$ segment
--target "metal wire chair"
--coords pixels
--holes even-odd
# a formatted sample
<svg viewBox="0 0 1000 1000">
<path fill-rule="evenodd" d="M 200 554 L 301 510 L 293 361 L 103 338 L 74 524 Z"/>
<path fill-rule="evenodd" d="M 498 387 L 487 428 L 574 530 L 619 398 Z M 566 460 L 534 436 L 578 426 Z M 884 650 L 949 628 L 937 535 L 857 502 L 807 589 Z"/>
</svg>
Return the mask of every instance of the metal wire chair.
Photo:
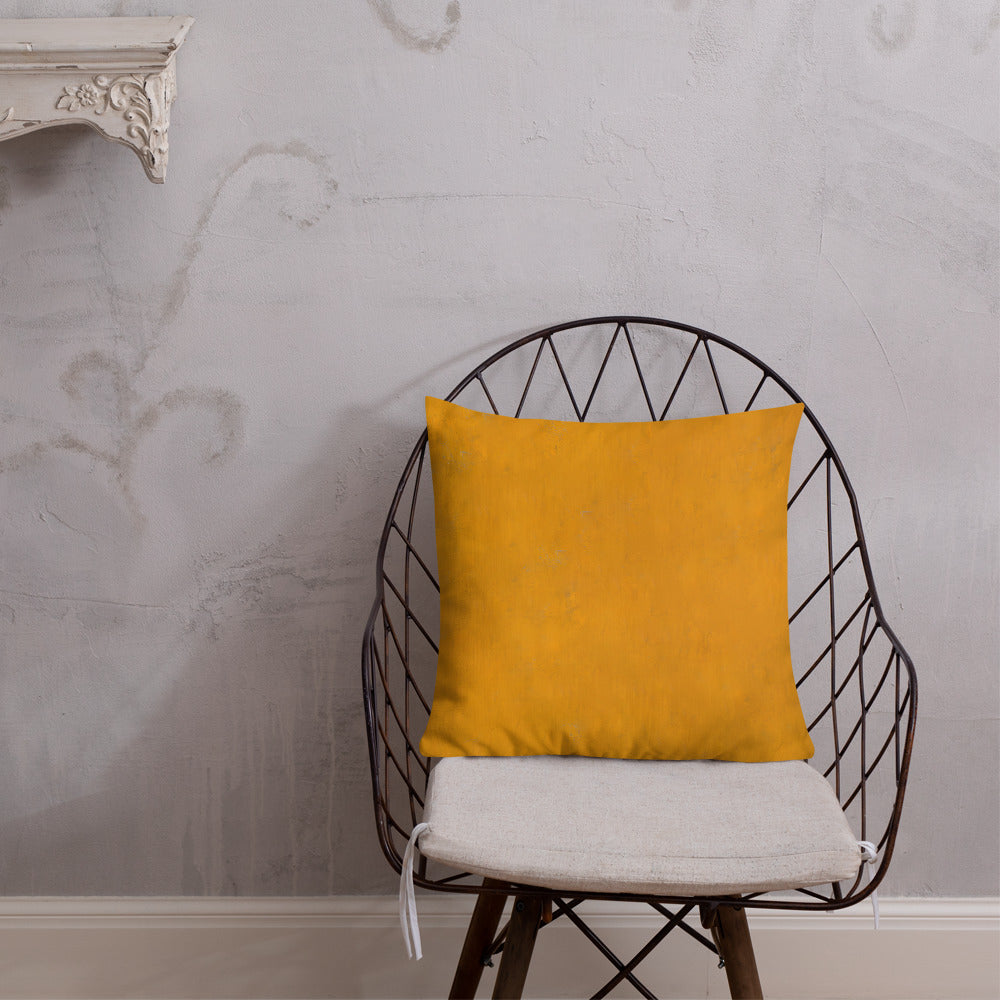
<svg viewBox="0 0 1000 1000">
<path fill-rule="evenodd" d="M 583 893 L 568 898 L 536 886 L 513 886 L 463 873 L 429 871 L 423 859 L 414 882 L 426 888 L 480 895 L 451 996 L 473 996 L 484 964 L 516 936 L 527 937 L 528 957 L 538 926 L 563 915 L 577 925 L 616 967 L 616 974 L 594 997 L 601 997 L 626 979 L 645 997 L 655 996 L 635 977 L 634 968 L 670 931 L 679 928 L 727 960 L 732 995 L 760 995 L 744 914 L 747 908 L 830 910 L 853 905 L 873 893 L 884 879 L 895 845 L 911 753 L 918 692 L 913 664 L 886 621 L 876 592 L 855 495 L 836 451 L 807 404 L 794 451 L 789 502 L 789 619 L 796 684 L 816 753 L 811 762 L 830 782 L 859 840 L 874 841 L 880 854 L 871 881 L 798 889 L 792 894 L 753 893 L 735 899 Z M 493 354 L 464 378 L 446 398 L 485 412 L 580 420 L 652 420 L 723 413 L 804 402 L 779 374 L 744 349 L 705 330 L 659 319 L 618 316 L 568 322 L 525 336 Z M 432 500 L 425 430 L 408 459 L 388 512 L 377 555 L 376 596 L 362 640 L 363 685 L 376 821 L 380 844 L 391 865 L 400 872 L 404 845 L 421 816 L 430 767 L 416 747 L 428 719 L 437 652 L 438 606 Z M 628 963 L 618 959 L 576 912 L 581 901 L 594 898 L 647 902 L 665 918 L 664 928 Z M 528 959 L 502 964 L 495 996 L 518 995 Z M 497 938 L 493 937 L 506 896 L 518 898 L 513 919 Z M 683 921 L 697 907 L 712 939 Z"/>
</svg>

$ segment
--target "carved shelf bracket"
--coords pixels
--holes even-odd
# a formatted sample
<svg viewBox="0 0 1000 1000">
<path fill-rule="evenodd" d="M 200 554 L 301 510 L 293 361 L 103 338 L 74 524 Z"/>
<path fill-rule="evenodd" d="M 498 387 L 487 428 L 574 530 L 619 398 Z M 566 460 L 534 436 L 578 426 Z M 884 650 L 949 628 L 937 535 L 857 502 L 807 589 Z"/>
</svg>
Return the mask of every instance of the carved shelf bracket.
<svg viewBox="0 0 1000 1000">
<path fill-rule="evenodd" d="M 176 96 L 176 54 L 194 20 L 189 16 L 172 17 L 44 19 L 0 19 L 0 142 L 41 128 L 86 123 L 107 139 L 129 146 L 137 154 L 150 181 L 162 184 L 167 168 L 170 107 Z"/>
</svg>

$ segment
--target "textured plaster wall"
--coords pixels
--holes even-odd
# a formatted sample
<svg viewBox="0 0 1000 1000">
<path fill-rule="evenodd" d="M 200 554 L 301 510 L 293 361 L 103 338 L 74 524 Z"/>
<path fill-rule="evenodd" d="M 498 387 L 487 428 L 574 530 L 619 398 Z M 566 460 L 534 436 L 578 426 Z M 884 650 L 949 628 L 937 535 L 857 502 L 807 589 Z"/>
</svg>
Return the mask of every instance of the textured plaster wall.
<svg viewBox="0 0 1000 1000">
<path fill-rule="evenodd" d="M 375 844 L 359 694 L 359 651 L 380 521 L 420 420 L 424 392 L 442 393 L 488 350 L 517 334 L 563 319 L 622 310 L 682 319 L 737 339 L 781 370 L 813 406 L 841 451 L 858 493 L 882 602 L 920 670 L 922 710 L 901 842 L 888 890 L 899 895 L 998 893 L 998 599 L 997 75 L 999 7 L 990 2 L 759 3 L 719 0 L 475 4 L 440 0 L 156 2 L 0 0 L 0 16 L 193 13 L 198 20 L 180 55 L 167 184 L 151 186 L 131 153 L 81 128 L 39 133 L 0 146 L 0 891 L 9 894 L 309 894 L 385 890 L 392 882 Z"/>
</svg>

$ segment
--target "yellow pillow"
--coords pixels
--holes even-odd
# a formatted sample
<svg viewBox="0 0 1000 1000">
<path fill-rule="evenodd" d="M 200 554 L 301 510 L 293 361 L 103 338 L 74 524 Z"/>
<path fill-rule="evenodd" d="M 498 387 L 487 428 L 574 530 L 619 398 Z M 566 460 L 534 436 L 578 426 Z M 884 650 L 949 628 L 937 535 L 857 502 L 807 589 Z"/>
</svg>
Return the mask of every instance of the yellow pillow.
<svg viewBox="0 0 1000 1000">
<path fill-rule="evenodd" d="M 419 749 L 427 756 L 498 756 L 551 754 L 648 759 L 718 759 L 750 762 L 808 758 L 814 753 L 793 682 L 787 616 L 787 498 L 791 452 L 803 405 L 722 416 L 660 422 L 594 424 L 495 417 L 428 397 L 426 405 L 434 493 L 441 602 L 440 647 L 432 712 Z"/>
</svg>

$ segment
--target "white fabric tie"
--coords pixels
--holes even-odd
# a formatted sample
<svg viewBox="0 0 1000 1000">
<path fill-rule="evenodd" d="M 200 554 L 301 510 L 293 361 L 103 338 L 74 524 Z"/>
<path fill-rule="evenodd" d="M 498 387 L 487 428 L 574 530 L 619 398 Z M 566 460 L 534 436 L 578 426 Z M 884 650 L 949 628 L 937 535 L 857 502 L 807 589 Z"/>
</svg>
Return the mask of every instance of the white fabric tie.
<svg viewBox="0 0 1000 1000">
<path fill-rule="evenodd" d="M 858 845 L 861 850 L 862 858 L 862 865 L 866 865 L 866 885 L 870 884 L 872 877 L 872 869 L 878 856 L 878 852 L 876 846 L 870 842 L 866 841 L 859 841 Z M 878 891 L 875 890 L 871 895 L 871 899 L 873 910 L 874 926 L 877 931 L 879 923 Z"/>
<path fill-rule="evenodd" d="M 414 858 L 417 848 L 417 840 L 422 833 L 430 827 L 427 823 L 419 823 L 413 829 L 404 852 L 399 895 L 399 917 L 408 957 L 420 960 L 422 956 L 421 943 L 418 922 L 414 886 Z"/>
</svg>

